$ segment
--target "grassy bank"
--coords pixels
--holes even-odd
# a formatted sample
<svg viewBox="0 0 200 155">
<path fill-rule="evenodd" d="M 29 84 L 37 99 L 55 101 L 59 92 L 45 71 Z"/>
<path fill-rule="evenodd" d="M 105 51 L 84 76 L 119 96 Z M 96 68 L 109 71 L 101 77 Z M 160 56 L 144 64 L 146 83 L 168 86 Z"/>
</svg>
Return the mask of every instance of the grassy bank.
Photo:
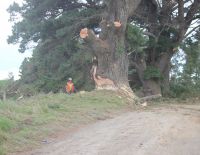
<svg viewBox="0 0 200 155">
<path fill-rule="evenodd" d="M 40 145 L 44 139 L 51 136 L 57 132 L 63 130 L 72 129 L 85 124 L 99 120 L 108 118 L 114 114 L 126 109 L 131 106 L 125 102 L 126 100 L 122 98 L 111 92 L 105 92 L 99 91 L 97 92 L 89 92 L 81 94 L 70 95 L 62 94 L 56 94 L 40 95 L 19 101 L 9 101 L 0 103 L 0 155 L 8 153 L 16 152 L 29 149 L 33 147 L 34 148 Z"/>
</svg>

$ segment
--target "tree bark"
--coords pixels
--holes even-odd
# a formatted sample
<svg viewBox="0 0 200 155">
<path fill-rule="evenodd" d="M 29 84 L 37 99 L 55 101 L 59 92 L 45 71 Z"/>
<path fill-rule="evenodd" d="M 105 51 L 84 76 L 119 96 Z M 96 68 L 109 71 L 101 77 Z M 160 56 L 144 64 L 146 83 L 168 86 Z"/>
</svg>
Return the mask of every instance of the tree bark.
<svg viewBox="0 0 200 155">
<path fill-rule="evenodd" d="M 125 51 L 125 32 L 128 18 L 132 15 L 140 2 L 140 0 L 109 0 L 105 3 L 107 3 L 107 10 L 105 13 L 105 15 L 100 24 L 101 32 L 98 38 L 90 29 L 88 32 L 88 37 L 85 38 L 86 43 L 88 44 L 93 51 L 95 56 L 97 57 L 98 65 L 93 67 L 93 77 L 95 81 L 97 89 L 121 89 L 131 91 L 128 80 L 128 66 L 129 66 L 127 53 Z M 115 22 L 119 22 L 119 25 L 116 25 Z"/>
<path fill-rule="evenodd" d="M 161 54 L 160 58 L 159 59 L 159 60 L 156 65 L 157 65 L 158 69 L 160 70 L 161 76 L 161 85 L 162 95 L 165 96 L 169 95 L 170 91 L 170 77 L 171 63 L 171 59 L 173 55 L 173 49 L 169 49 L 169 50 L 162 53 Z"/>
<path fill-rule="evenodd" d="M 159 95 L 162 94 L 161 91 L 160 82 L 157 80 L 151 79 L 147 79 L 149 80 L 144 80 L 143 88 L 144 96 L 158 95 L 159 93 Z"/>
<path fill-rule="evenodd" d="M 162 95 L 165 96 L 169 96 L 170 94 L 170 80 L 169 76 L 170 72 L 169 74 L 170 71 L 166 71 L 163 75 L 164 77 L 161 84 Z"/>
<path fill-rule="evenodd" d="M 149 51 L 149 56 L 148 60 L 145 61 L 145 58 L 137 58 L 137 60 L 135 64 L 135 67 L 137 71 L 138 77 L 139 77 L 142 84 L 144 97 L 145 96 L 161 94 L 165 96 L 168 95 L 170 90 L 169 75 L 171 67 L 171 58 L 173 55 L 173 50 L 169 51 L 162 52 L 159 56 L 157 55 L 153 55 L 155 56 L 150 55 L 154 52 Z M 161 77 L 159 78 L 155 78 L 153 77 L 149 79 L 145 79 L 144 74 L 144 73 L 147 68 L 147 66 L 153 66 L 158 69 L 159 73 L 160 71 Z"/>
<path fill-rule="evenodd" d="M 166 62 L 166 67 L 164 71 L 162 73 L 162 78 L 161 85 L 162 95 L 164 96 L 168 96 L 170 93 L 170 76 L 171 64 L 171 60 L 168 60 Z M 169 58 L 171 59 L 171 57 Z"/>
<path fill-rule="evenodd" d="M 145 80 L 143 87 L 145 96 L 150 95 L 162 94 L 162 96 L 166 96 L 169 95 L 170 89 L 170 80 L 169 78 L 171 66 L 171 59 L 173 55 L 173 51 L 171 49 L 170 51 L 166 51 L 160 54 L 160 55 L 155 62 L 154 67 L 155 67 L 159 70 L 161 75 L 160 79 L 156 79 L 152 78 L 147 80 Z"/>
</svg>

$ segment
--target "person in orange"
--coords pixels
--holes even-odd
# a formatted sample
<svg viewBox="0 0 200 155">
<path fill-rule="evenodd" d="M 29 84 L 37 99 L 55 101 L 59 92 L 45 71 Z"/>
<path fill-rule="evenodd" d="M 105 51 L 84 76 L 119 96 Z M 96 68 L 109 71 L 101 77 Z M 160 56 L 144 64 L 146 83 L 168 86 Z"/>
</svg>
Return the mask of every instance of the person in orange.
<svg viewBox="0 0 200 155">
<path fill-rule="evenodd" d="M 69 94 L 74 93 L 75 92 L 75 88 L 73 82 L 72 83 L 72 78 L 69 78 L 65 88 L 66 88 L 66 92 Z"/>
</svg>

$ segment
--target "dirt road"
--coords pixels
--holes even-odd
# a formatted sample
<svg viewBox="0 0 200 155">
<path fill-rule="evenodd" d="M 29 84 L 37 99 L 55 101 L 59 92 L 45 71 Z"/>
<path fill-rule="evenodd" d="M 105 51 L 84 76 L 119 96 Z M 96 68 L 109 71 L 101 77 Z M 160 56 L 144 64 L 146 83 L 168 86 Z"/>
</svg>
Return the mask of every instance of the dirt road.
<svg viewBox="0 0 200 155">
<path fill-rule="evenodd" d="M 45 144 L 44 148 L 39 150 L 38 150 L 25 154 L 30 155 L 200 155 L 200 105 L 180 105 L 178 106 L 174 106 L 159 108 L 154 108 L 150 110 L 144 111 L 130 112 L 114 118 L 109 120 L 101 121 L 83 128 L 79 130 L 68 136 L 64 137 L 62 141 Z"/>
</svg>

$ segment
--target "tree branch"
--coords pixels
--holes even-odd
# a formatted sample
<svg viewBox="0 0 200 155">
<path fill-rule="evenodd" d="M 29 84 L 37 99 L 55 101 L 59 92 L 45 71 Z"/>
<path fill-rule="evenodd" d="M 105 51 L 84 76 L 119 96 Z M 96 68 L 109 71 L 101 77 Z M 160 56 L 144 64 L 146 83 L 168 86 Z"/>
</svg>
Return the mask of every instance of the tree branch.
<svg viewBox="0 0 200 155">
<path fill-rule="evenodd" d="M 154 34 L 147 31 L 144 31 L 143 34 L 146 35 L 150 36 L 154 38 L 157 38 Z"/>
<path fill-rule="evenodd" d="M 179 22 L 180 24 L 184 24 L 184 4 L 183 0 L 178 0 L 178 16 Z"/>
<path fill-rule="evenodd" d="M 188 28 L 192 21 L 195 15 L 198 10 L 199 8 L 200 10 L 200 0 L 194 0 L 194 2 L 191 6 L 185 18 L 185 26 Z"/>
<path fill-rule="evenodd" d="M 190 31 L 185 34 L 184 38 L 186 38 L 194 31 L 198 28 L 200 28 L 200 25 L 196 25 L 198 26 L 192 28 Z"/>
<path fill-rule="evenodd" d="M 200 8 L 200 0 L 194 0 L 194 4 L 193 2 L 190 6 L 190 8 L 186 15 L 184 19 L 184 23 L 181 23 L 178 30 L 179 32 L 179 36 L 177 38 L 176 42 L 179 42 L 186 36 L 190 34 L 185 35 L 185 34 L 187 31 L 193 20 L 195 15 Z"/>
</svg>

